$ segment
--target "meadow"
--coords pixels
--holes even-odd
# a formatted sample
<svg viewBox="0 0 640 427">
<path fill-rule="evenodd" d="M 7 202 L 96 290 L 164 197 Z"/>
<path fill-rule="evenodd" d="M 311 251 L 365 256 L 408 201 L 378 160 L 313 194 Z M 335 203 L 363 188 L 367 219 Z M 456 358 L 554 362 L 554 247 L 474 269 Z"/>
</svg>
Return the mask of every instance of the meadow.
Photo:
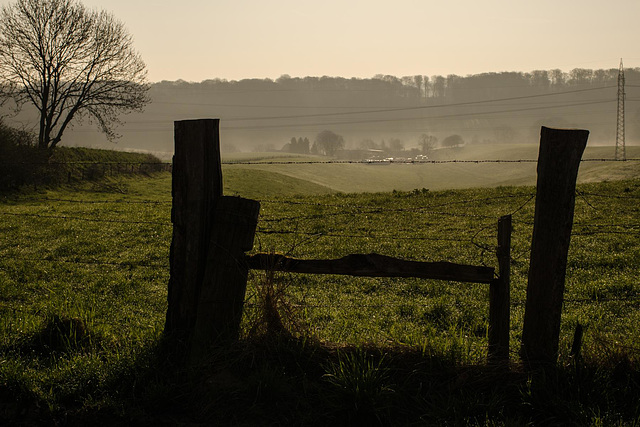
<svg viewBox="0 0 640 427">
<path fill-rule="evenodd" d="M 422 261 L 444 261 L 497 267 L 495 252 L 498 217 L 513 214 L 511 330 L 511 373 L 497 372 L 486 366 L 488 306 L 488 286 L 427 280 L 251 273 L 240 343 L 211 356 L 211 364 L 200 373 L 185 372 L 167 363 L 162 340 L 169 269 L 171 178 L 170 173 L 114 177 L 5 196 L 0 204 L 0 419 L 28 424 L 70 423 L 192 423 L 216 421 L 235 425 L 317 425 L 334 424 L 429 425 L 637 425 L 640 421 L 640 330 L 640 264 L 640 184 L 638 163 L 582 165 L 568 266 L 558 372 L 548 379 L 533 381 L 518 365 L 536 188 L 529 185 L 495 186 L 522 178 L 502 179 L 487 171 L 505 167 L 534 168 L 534 164 L 412 165 L 224 165 L 225 192 L 261 200 L 261 213 L 253 252 L 276 252 L 302 258 L 336 258 L 352 253 L 375 253 Z M 479 181 L 472 189 L 442 190 L 423 182 L 412 189 L 395 188 L 402 179 L 385 184 L 385 170 L 415 168 L 447 178 L 461 173 L 447 167 L 486 167 L 481 176 L 494 176 L 491 184 Z M 568 354 L 576 324 L 586 327 L 580 358 Z M 616 180 L 588 182 L 607 173 Z M 476 170 L 459 182 L 470 182 Z"/>
<path fill-rule="evenodd" d="M 318 193 L 335 191 L 344 193 L 407 191 L 424 188 L 438 190 L 507 186 L 536 185 L 536 162 L 517 163 L 518 160 L 537 160 L 538 146 L 522 144 L 515 145 L 495 144 L 491 145 L 473 145 L 452 149 L 436 150 L 429 158 L 434 161 L 449 162 L 456 160 L 461 163 L 372 165 L 364 164 L 299 164 L 294 167 L 287 163 L 299 161 L 322 162 L 327 158 L 316 156 L 297 157 L 289 156 L 285 157 L 272 153 L 233 153 L 223 156 L 223 162 L 251 162 L 251 164 L 228 165 L 228 170 L 259 170 L 267 177 L 271 176 L 277 181 L 297 182 L 301 179 L 305 186 L 315 186 L 307 192 Z M 579 182 L 596 182 L 640 177 L 640 172 L 634 163 L 587 161 L 580 166 Z M 588 146 L 583 157 L 588 160 L 613 158 L 614 148 L 610 146 Z M 640 158 L 640 146 L 628 146 L 626 158 Z M 277 187 L 261 185 L 260 194 L 270 193 Z M 467 163 L 475 161 L 502 160 L 510 163 Z M 250 185 L 238 187 L 237 192 L 250 191 Z M 292 194 L 284 185 L 287 194 Z"/>
</svg>

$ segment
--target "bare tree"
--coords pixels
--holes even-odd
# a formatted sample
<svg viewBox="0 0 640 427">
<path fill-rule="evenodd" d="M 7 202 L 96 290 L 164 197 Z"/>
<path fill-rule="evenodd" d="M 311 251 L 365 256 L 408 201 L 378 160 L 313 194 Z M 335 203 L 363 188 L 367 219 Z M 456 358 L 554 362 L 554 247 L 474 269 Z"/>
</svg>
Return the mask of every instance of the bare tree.
<svg viewBox="0 0 640 427">
<path fill-rule="evenodd" d="M 34 104 L 39 114 L 38 147 L 43 148 L 53 148 L 59 143 L 64 132 L 73 120 L 86 118 L 91 122 L 95 122 L 111 141 L 117 137 L 113 129 L 121 122 L 117 116 L 133 111 L 141 111 L 150 100 L 147 96 L 146 67 L 140 56 L 132 47 L 133 41 L 123 24 L 108 13 L 89 10 L 75 0 L 18 0 L 0 10 L 0 88 L 4 97 L 12 98 L 17 112 L 26 104 Z"/>
<path fill-rule="evenodd" d="M 333 156 L 336 152 L 338 150 L 344 147 L 345 143 L 343 137 L 329 130 L 324 130 L 317 135 L 315 142 L 316 149 L 318 152 L 327 156 Z"/>
<path fill-rule="evenodd" d="M 422 133 L 419 138 L 419 145 L 421 148 L 423 154 L 429 156 L 435 147 L 438 141 L 438 138 L 432 135 Z"/>
</svg>

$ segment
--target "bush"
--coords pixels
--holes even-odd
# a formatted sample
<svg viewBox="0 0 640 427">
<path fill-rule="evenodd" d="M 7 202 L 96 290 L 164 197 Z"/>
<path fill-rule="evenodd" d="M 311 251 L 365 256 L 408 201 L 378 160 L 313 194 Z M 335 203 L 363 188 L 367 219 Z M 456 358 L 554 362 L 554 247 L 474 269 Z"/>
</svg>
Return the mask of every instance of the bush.
<svg viewBox="0 0 640 427">
<path fill-rule="evenodd" d="M 49 187 L 80 180 L 100 181 L 105 175 L 134 174 L 146 175 L 167 170 L 166 164 L 161 163 L 159 159 L 149 154 L 121 152 L 77 147 L 58 147 L 54 150 L 37 148 L 35 141 L 35 135 L 31 132 L 19 130 L 8 126 L 0 120 L 0 194 L 15 190 L 28 185 Z"/>
<path fill-rule="evenodd" d="M 30 132 L 16 129 L 8 126 L 0 120 L 0 162 L 2 166 L 0 169 L 0 192 L 4 192 L 34 182 L 35 177 L 39 175 L 43 165 L 46 161 L 47 153 L 41 151 L 34 147 L 35 136 Z"/>
<path fill-rule="evenodd" d="M 441 146 L 445 148 L 453 148 L 458 147 L 464 145 L 464 140 L 460 135 L 456 134 L 447 137 L 442 141 Z"/>
</svg>

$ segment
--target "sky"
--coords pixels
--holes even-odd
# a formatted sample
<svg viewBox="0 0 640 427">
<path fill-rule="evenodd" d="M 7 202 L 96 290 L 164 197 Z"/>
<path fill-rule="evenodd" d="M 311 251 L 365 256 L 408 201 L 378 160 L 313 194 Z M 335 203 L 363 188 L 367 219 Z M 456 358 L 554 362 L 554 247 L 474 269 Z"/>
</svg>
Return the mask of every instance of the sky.
<svg viewBox="0 0 640 427">
<path fill-rule="evenodd" d="M 210 79 L 276 78 L 285 74 L 295 77 L 314 76 L 333 76 L 367 78 L 381 73 L 397 76 L 416 75 L 465 75 L 491 72 L 586 68 L 617 68 L 622 57 L 626 67 L 640 67 L 640 0 L 537 0 L 396 0 L 392 1 L 372 0 L 173 0 L 82 0 L 87 7 L 109 11 L 125 24 L 146 64 L 150 82 L 180 79 L 195 82 Z M 0 0 L 1 5 L 9 4 L 9 0 Z"/>
</svg>

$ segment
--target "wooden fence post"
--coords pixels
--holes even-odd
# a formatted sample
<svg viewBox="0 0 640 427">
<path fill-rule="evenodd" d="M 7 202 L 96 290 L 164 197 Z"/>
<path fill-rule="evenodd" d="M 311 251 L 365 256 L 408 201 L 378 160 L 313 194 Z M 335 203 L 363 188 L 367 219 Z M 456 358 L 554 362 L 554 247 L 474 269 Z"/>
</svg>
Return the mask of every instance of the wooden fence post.
<svg viewBox="0 0 640 427">
<path fill-rule="evenodd" d="M 564 290 L 567 259 L 573 220 L 575 201 L 575 189 L 579 165 L 590 133 L 586 130 L 564 130 L 542 127 L 537 170 L 538 174 L 535 213 L 522 340 L 521 355 L 523 362 L 530 367 L 543 367 L 555 365 L 558 353 L 560 324 Z"/>
<path fill-rule="evenodd" d="M 511 215 L 507 215 L 500 218 L 498 224 L 498 243 L 497 254 L 499 266 L 499 277 L 490 283 L 489 331 L 488 336 L 489 343 L 488 360 L 489 364 L 508 364 L 509 360 L 510 316 L 510 274 L 512 219 Z"/>
<path fill-rule="evenodd" d="M 191 347 L 191 362 L 196 363 L 204 358 L 212 345 L 230 343 L 238 338 L 248 276 L 248 266 L 245 260 L 245 252 L 252 249 L 261 204 L 257 201 L 236 197 L 223 196 L 218 202 L 214 215 L 214 229 L 212 230 L 202 288 L 198 305 L 198 312 Z"/>
<path fill-rule="evenodd" d="M 173 235 L 170 250 L 170 276 L 168 288 L 168 306 L 165 325 L 165 335 L 186 345 L 190 338 L 196 323 L 198 302 L 205 271 L 208 247 L 211 239 L 212 219 L 215 206 L 222 195 L 222 179 L 219 140 L 219 119 L 214 119 L 179 121 L 174 123 L 175 150 L 173 159 L 174 169 L 172 184 L 173 203 L 172 208 Z"/>
</svg>

